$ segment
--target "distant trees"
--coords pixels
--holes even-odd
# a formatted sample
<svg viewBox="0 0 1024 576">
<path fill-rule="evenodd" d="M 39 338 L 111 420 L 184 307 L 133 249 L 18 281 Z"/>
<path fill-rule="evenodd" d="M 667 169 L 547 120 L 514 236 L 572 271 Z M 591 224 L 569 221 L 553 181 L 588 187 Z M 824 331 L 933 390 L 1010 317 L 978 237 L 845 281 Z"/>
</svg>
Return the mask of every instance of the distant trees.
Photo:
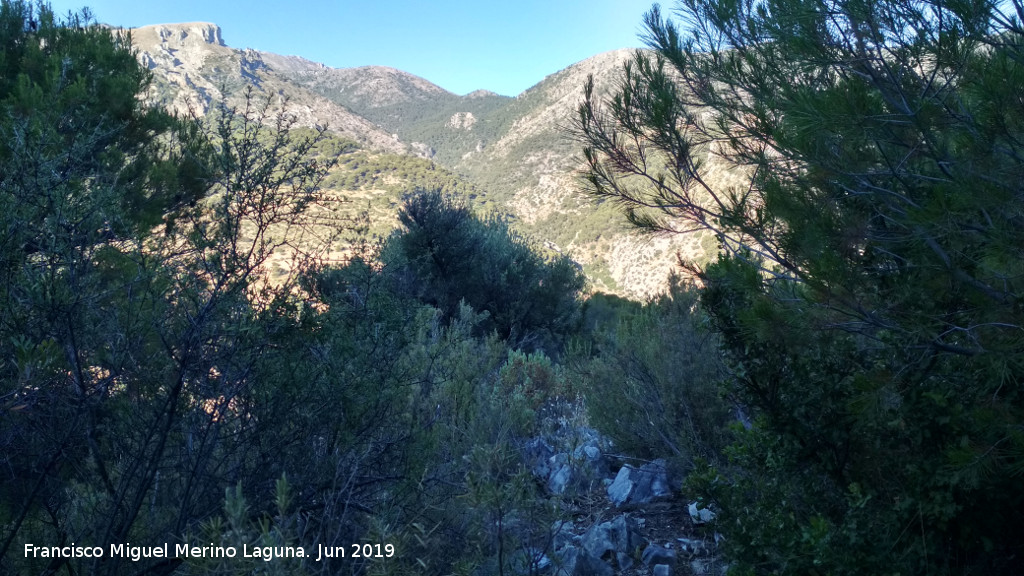
<svg viewBox="0 0 1024 576">
<path fill-rule="evenodd" d="M 474 187 L 458 176 L 438 166 L 429 160 L 410 156 L 363 152 L 355 152 L 342 159 L 339 164 L 344 170 L 335 171 L 324 182 L 325 187 L 338 189 L 355 190 L 363 187 L 381 189 L 398 194 L 405 193 L 411 188 L 438 189 L 448 194 L 463 196 L 473 196 L 478 192 Z"/>
<path fill-rule="evenodd" d="M 909 0 L 875 2 L 683 0 L 677 13 L 683 28 L 654 8 L 645 20 L 651 53 L 640 53 L 626 66 L 620 91 L 603 101 L 589 89 L 577 122 L 594 194 L 621 202 L 635 223 L 649 228 L 712 231 L 724 248 L 720 260 L 697 272 L 704 283 L 702 301 L 720 335 L 734 372 L 729 389 L 757 416 L 754 428 L 741 436 L 730 465 L 706 474 L 704 487 L 721 508 L 720 525 L 740 573 L 1014 574 L 1022 556 L 1024 495 L 1024 344 L 1023 170 L 1024 6 L 1019 2 L 950 3 Z M 743 178 L 721 186 L 709 178 L 709 158 L 726 160 Z"/>
</svg>

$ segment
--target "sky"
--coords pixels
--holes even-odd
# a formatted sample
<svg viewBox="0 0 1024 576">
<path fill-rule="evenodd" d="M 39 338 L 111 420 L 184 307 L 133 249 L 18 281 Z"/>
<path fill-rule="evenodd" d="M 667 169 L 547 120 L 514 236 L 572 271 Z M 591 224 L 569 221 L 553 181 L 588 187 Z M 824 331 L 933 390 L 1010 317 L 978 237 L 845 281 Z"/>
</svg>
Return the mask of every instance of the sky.
<svg viewBox="0 0 1024 576">
<path fill-rule="evenodd" d="M 246 0 L 49 0 L 57 16 L 87 6 L 99 22 L 126 28 L 152 24 L 203 21 L 220 25 L 226 45 L 302 57 L 337 68 L 370 65 L 388 66 L 418 75 L 458 95 L 481 89 L 513 96 L 571 64 L 608 50 L 641 46 L 638 36 L 643 15 L 655 0 Z"/>
</svg>

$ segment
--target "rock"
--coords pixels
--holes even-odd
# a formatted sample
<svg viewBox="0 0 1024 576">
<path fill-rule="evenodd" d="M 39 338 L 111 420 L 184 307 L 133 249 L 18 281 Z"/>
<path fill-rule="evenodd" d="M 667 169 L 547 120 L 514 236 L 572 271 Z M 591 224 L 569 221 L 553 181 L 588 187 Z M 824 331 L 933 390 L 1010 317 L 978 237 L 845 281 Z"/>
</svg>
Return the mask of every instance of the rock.
<svg viewBox="0 0 1024 576">
<path fill-rule="evenodd" d="M 662 564 L 658 564 L 653 567 L 653 576 L 670 576 L 670 566 Z"/>
<path fill-rule="evenodd" d="M 630 501 L 634 503 L 647 503 L 656 498 L 667 496 L 671 494 L 669 486 L 666 463 L 662 458 L 643 465 L 636 473 L 636 485 Z"/>
<path fill-rule="evenodd" d="M 549 571 L 552 566 L 552 562 L 550 558 L 540 550 L 532 547 L 528 547 L 518 551 L 512 558 L 512 569 L 517 574 L 524 575 L 535 575 L 544 574 Z"/>
<path fill-rule="evenodd" d="M 457 112 L 450 118 L 445 127 L 450 129 L 459 130 L 464 130 L 468 131 L 472 129 L 473 125 L 477 122 L 477 118 L 470 112 Z"/>
<path fill-rule="evenodd" d="M 534 475 L 539 478 L 547 478 L 552 472 L 548 463 L 550 458 L 555 454 L 554 450 L 547 441 L 540 437 L 536 437 L 525 442 L 522 449 L 524 459 Z"/>
<path fill-rule="evenodd" d="M 608 475 L 610 468 L 608 463 L 601 450 L 601 438 L 593 429 L 580 429 L 580 442 L 572 452 L 572 461 L 574 468 L 580 472 L 580 476 L 583 482 L 589 485 L 596 485 Z"/>
<path fill-rule="evenodd" d="M 602 458 L 600 448 L 595 445 L 590 444 L 578 447 L 574 453 L 574 455 L 577 459 L 586 458 L 588 461 L 593 462 L 600 461 Z"/>
<path fill-rule="evenodd" d="M 568 461 L 567 455 L 563 454 L 559 454 L 554 456 L 549 460 L 551 469 L 555 470 L 550 475 L 546 484 L 548 491 L 552 494 L 564 494 L 570 486 L 573 479 L 573 470 Z"/>
<path fill-rule="evenodd" d="M 649 544 L 642 554 L 642 561 L 645 565 L 650 566 L 657 564 L 674 565 L 676 560 L 676 554 L 673 550 L 653 544 Z"/>
<path fill-rule="evenodd" d="M 567 546 L 556 553 L 557 560 L 553 576 L 613 576 L 614 572 L 611 566 L 594 557 L 585 551 L 573 546 Z"/>
<path fill-rule="evenodd" d="M 589 491 L 598 486 L 606 479 L 609 471 L 609 465 L 601 450 L 603 439 L 595 430 L 583 427 L 562 427 L 555 433 L 533 438 L 525 442 L 522 446 L 523 459 L 533 474 L 551 494 L 572 494 Z"/>
<path fill-rule="evenodd" d="M 705 553 L 707 549 L 706 545 L 703 540 L 683 538 L 677 538 L 677 540 L 680 544 L 680 549 L 681 553 L 691 557 Z"/>
<path fill-rule="evenodd" d="M 650 502 L 656 498 L 667 496 L 671 494 L 665 460 L 659 459 L 644 465 L 638 469 L 626 464 L 619 471 L 611 485 L 608 486 L 608 498 L 616 506 L 620 506 L 625 503 L 641 504 Z"/>
<path fill-rule="evenodd" d="M 714 520 L 716 516 L 715 513 L 708 509 L 704 508 L 698 508 L 697 502 L 691 502 L 688 508 L 691 519 L 695 525 L 701 525 Z"/>
<path fill-rule="evenodd" d="M 543 481 L 548 492 L 552 494 L 569 494 L 588 491 L 600 483 L 607 473 L 608 465 L 598 445 L 597 440 L 588 439 L 585 444 L 579 446 L 571 453 L 557 453 L 545 439 L 535 438 L 527 442 L 523 448 L 524 456 L 533 474 Z"/>
<path fill-rule="evenodd" d="M 418 142 L 411 142 L 410 145 L 411 149 L 414 151 L 415 155 L 425 158 L 433 158 L 436 154 L 436 150 L 428 145 L 424 143 Z"/>
<path fill-rule="evenodd" d="M 570 545 L 557 549 L 555 555 L 554 576 L 573 576 L 576 566 L 580 550 Z"/>
<path fill-rule="evenodd" d="M 692 571 L 694 575 L 701 576 L 710 573 L 709 566 L 705 561 L 699 560 L 692 560 L 690 566 Z"/>
<path fill-rule="evenodd" d="M 602 438 L 601 434 L 596 429 L 587 427 L 576 427 L 572 429 L 572 434 L 579 444 L 584 444 L 593 443 L 597 445 L 601 442 Z"/>
<path fill-rule="evenodd" d="M 557 550 L 572 544 L 579 539 L 574 533 L 575 526 L 573 522 L 566 520 L 559 520 L 551 523 L 550 531 L 552 538 L 553 548 Z"/>
<path fill-rule="evenodd" d="M 644 543 L 632 519 L 624 514 L 611 521 L 593 526 L 584 534 L 582 544 L 585 551 L 592 556 L 604 560 L 615 560 L 619 569 L 629 569 L 633 564 L 632 551 L 641 547 Z"/>
<path fill-rule="evenodd" d="M 612 483 L 607 489 L 608 498 L 617 508 L 628 500 L 634 488 L 634 482 L 629 478 L 633 469 L 627 465 L 621 468 Z"/>
</svg>

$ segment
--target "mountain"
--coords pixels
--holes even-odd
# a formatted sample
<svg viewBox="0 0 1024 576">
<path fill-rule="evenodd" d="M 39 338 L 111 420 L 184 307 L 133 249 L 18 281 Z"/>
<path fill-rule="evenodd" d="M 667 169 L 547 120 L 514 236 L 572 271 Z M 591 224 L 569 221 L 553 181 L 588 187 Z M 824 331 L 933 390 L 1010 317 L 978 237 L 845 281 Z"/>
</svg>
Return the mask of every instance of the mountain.
<svg viewBox="0 0 1024 576">
<path fill-rule="evenodd" d="M 203 116 L 214 102 L 225 99 L 232 104 L 242 103 L 245 88 L 250 85 L 262 94 L 276 94 L 289 99 L 289 108 L 302 126 L 329 125 L 333 132 L 372 148 L 398 153 L 410 153 L 410 147 L 368 120 L 322 97 L 291 85 L 264 62 L 262 53 L 252 50 L 236 50 L 225 45 L 220 28 L 213 23 L 191 23 L 147 26 L 131 30 L 133 45 L 137 48 L 139 61 L 154 73 L 154 80 L 150 96 L 151 100 L 179 113 L 187 113 L 191 110 Z"/>
<path fill-rule="evenodd" d="M 513 99 L 482 90 L 463 96 L 457 96 L 417 76 L 388 67 L 372 66 L 344 69 L 334 69 L 296 57 L 265 55 L 265 60 L 288 80 L 338 104 L 382 127 L 444 165 L 454 166 L 466 149 L 474 149 L 478 143 L 478 135 L 495 133 L 491 118 L 492 114 L 507 105 Z"/>
<path fill-rule="evenodd" d="M 599 204 L 582 192 L 577 172 L 580 166 L 578 145 L 567 134 L 586 79 L 593 75 L 597 92 L 610 90 L 631 50 L 602 53 L 555 73 L 514 98 L 480 90 L 460 97 L 412 74 L 382 66 L 336 69 L 296 56 L 286 56 L 226 46 L 220 27 L 207 23 L 151 25 L 131 31 L 140 61 L 155 74 L 151 100 L 181 112 L 191 107 L 202 115 L 219 99 L 240 103 L 247 88 L 289 98 L 289 107 L 304 126 L 326 125 L 335 133 L 360 145 L 367 160 L 394 166 L 406 161 L 376 157 L 373 153 L 428 158 L 445 170 L 441 180 L 460 190 L 473 190 L 476 206 L 512 214 L 515 225 L 553 251 L 566 252 L 581 264 L 597 288 L 644 297 L 661 290 L 680 250 L 691 258 L 706 258 L 715 248 L 714 238 L 695 235 L 670 237 L 645 235 L 630 229 L 614 206 Z M 410 170 L 393 170 L 386 190 L 368 187 L 380 184 L 362 180 L 363 189 L 352 192 L 377 198 L 379 212 L 395 203 L 403 184 L 414 185 L 400 178 Z M 328 182 L 353 182 L 349 176 L 337 176 Z"/>
</svg>

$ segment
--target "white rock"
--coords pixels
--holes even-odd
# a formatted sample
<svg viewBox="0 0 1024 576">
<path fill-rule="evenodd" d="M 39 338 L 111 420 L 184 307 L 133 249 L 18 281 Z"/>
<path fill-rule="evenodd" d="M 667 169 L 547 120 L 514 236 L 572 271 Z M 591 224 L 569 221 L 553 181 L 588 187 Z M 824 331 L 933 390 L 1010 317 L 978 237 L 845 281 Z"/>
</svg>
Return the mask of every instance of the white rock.
<svg viewBox="0 0 1024 576">
<path fill-rule="evenodd" d="M 715 513 L 708 509 L 704 508 L 698 508 L 697 502 L 690 503 L 688 508 L 690 516 L 695 525 L 701 525 L 714 520 L 716 516 Z"/>
</svg>

